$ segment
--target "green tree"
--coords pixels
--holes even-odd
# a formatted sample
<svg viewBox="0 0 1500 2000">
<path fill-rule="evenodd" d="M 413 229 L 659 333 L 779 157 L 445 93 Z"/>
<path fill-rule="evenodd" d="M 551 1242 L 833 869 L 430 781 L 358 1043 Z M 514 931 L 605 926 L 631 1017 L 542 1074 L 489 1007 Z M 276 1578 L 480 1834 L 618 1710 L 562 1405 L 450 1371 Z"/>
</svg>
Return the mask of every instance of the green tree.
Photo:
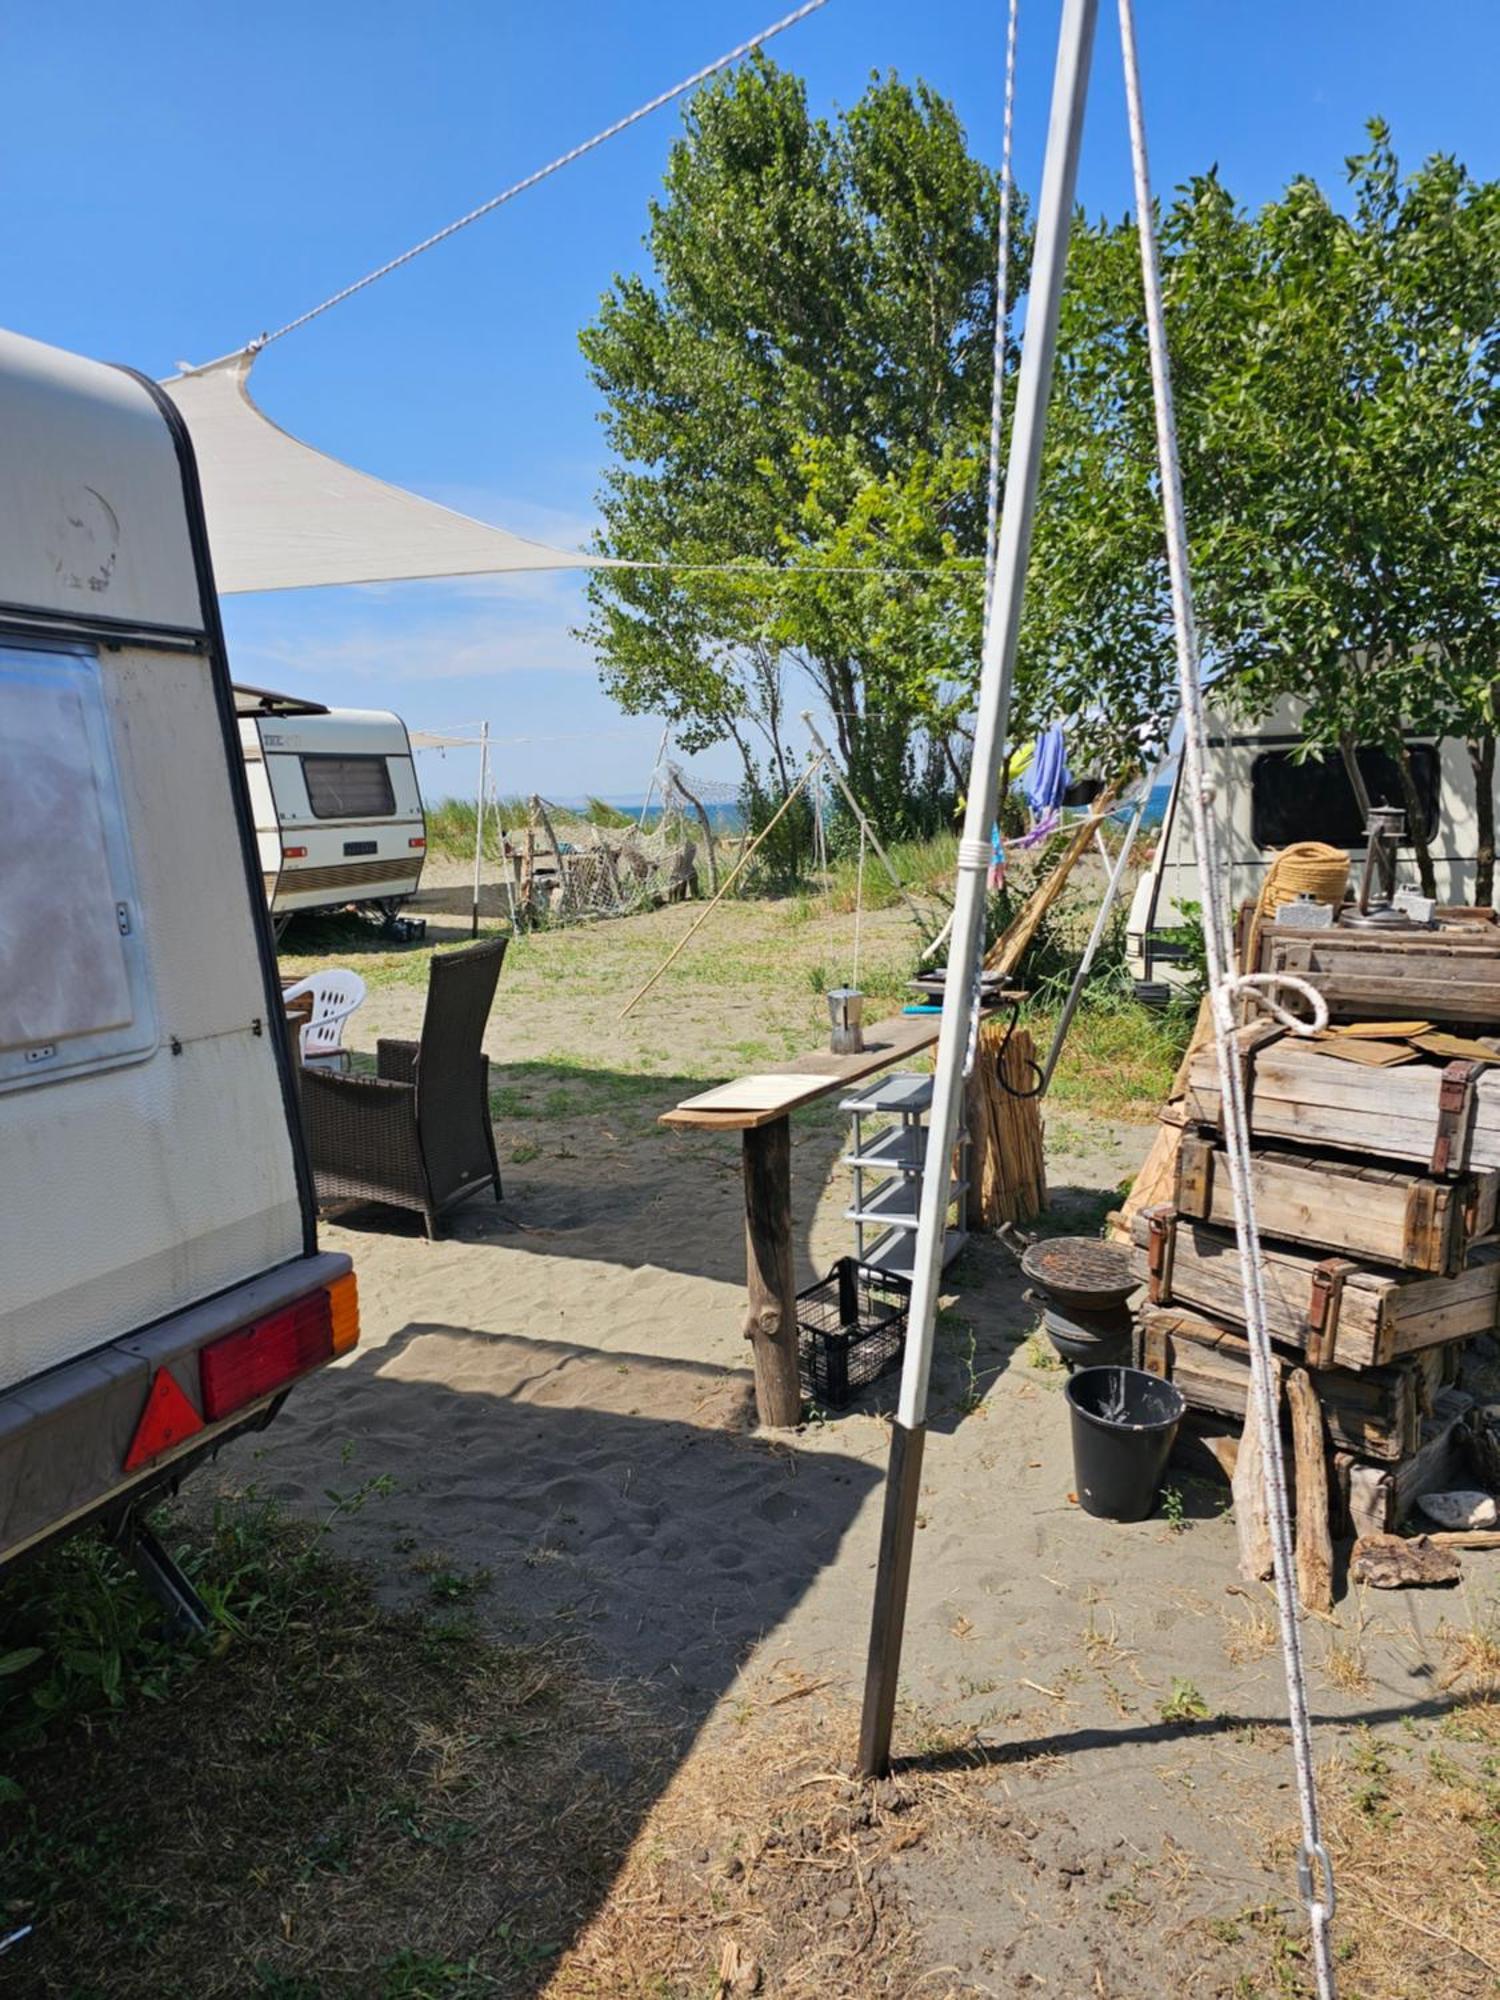
<svg viewBox="0 0 1500 2000">
<path fill-rule="evenodd" d="M 942 746 L 970 701 L 977 663 L 998 199 L 994 177 L 971 156 L 952 108 L 926 88 L 877 77 L 853 109 L 832 122 L 810 117 L 802 83 L 762 58 L 695 96 L 648 224 L 652 277 L 618 276 L 582 339 L 615 456 L 600 497 L 603 554 L 673 568 L 594 572 L 589 628 L 608 688 L 625 708 L 669 715 L 690 747 L 732 738 L 752 770 L 756 730 L 778 759 L 785 672 L 803 677 L 830 713 L 854 787 L 894 832 L 909 817 L 923 732 Z"/>
</svg>

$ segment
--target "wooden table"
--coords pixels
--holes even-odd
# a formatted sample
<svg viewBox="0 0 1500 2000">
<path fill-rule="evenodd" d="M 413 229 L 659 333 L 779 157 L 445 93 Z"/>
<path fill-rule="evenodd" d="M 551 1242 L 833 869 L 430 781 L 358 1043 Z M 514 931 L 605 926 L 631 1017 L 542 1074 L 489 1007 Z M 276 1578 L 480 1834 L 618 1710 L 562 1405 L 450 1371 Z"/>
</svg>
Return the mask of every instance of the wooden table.
<svg viewBox="0 0 1500 2000">
<path fill-rule="evenodd" d="M 790 1112 L 851 1086 L 936 1044 L 942 1016 L 936 1012 L 900 1016 L 865 1027 L 865 1048 L 857 1055 L 836 1055 L 824 1049 L 757 1072 L 756 1076 L 805 1080 L 805 1088 L 795 1090 L 771 1108 L 697 1107 L 691 1099 L 660 1115 L 659 1123 L 679 1129 L 741 1132 L 745 1194 L 748 1308 L 744 1331 L 751 1342 L 758 1418 L 763 1425 L 789 1428 L 799 1422 L 801 1407 L 791 1207 Z"/>
</svg>

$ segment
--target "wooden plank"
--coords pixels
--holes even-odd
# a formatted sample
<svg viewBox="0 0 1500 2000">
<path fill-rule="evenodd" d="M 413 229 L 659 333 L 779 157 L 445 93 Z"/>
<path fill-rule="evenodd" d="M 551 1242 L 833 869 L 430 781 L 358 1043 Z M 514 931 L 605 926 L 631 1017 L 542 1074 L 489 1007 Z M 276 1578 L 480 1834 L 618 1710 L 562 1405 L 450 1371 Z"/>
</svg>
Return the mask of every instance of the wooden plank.
<svg viewBox="0 0 1500 2000">
<path fill-rule="evenodd" d="M 691 1099 L 659 1115 L 659 1122 L 678 1129 L 745 1130 L 769 1123 L 823 1097 L 831 1095 L 935 1045 L 939 1035 L 940 1015 L 900 1015 L 865 1029 L 865 1049 L 857 1055 L 837 1055 L 826 1049 L 814 1050 L 783 1065 L 774 1066 L 760 1074 L 806 1078 L 806 1087 L 778 1108 L 763 1110 L 691 1110 Z"/>
<path fill-rule="evenodd" d="M 1482 1245 L 1468 1268 L 1451 1277 L 1425 1277 L 1354 1267 L 1344 1279 L 1328 1309 L 1336 1314 L 1321 1343 L 1320 1364 L 1362 1369 L 1383 1365 L 1400 1355 L 1494 1330 L 1500 1319 L 1500 1250 Z M 1243 1324 L 1243 1295 L 1238 1248 L 1231 1234 L 1187 1218 L 1165 1216 L 1162 1225 L 1170 1235 L 1170 1279 L 1153 1304 L 1180 1303 L 1235 1324 Z M 1274 1339 L 1301 1351 L 1309 1344 L 1309 1318 L 1315 1313 L 1315 1275 L 1326 1260 L 1314 1252 L 1263 1242 L 1262 1265 L 1268 1329 Z M 1134 1222 L 1132 1269 L 1141 1281 L 1149 1281 L 1150 1218 L 1142 1214 Z"/>
</svg>

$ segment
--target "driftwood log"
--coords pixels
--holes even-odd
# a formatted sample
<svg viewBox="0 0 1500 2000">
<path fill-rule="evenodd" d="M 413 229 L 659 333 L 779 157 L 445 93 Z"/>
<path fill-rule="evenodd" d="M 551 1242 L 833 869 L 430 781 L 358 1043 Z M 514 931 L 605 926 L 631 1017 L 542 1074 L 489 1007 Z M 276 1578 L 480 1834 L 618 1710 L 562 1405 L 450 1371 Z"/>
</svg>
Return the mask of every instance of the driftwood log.
<svg viewBox="0 0 1500 2000">
<path fill-rule="evenodd" d="M 1296 1495 L 1296 1527 L 1295 1560 L 1299 1598 L 1307 1609 L 1329 1613 L 1333 1605 L 1333 1556 L 1329 1517 L 1329 1495 L 1325 1433 L 1319 1397 L 1305 1368 L 1291 1368 L 1286 1374 L 1286 1391 L 1292 1426 Z"/>
<path fill-rule="evenodd" d="M 1240 1573 L 1246 1582 L 1259 1582 L 1273 1574 L 1272 1534 L 1264 1490 L 1265 1456 L 1259 1401 L 1252 1396 L 1231 1483 L 1239 1554 Z M 1282 1391 L 1282 1366 L 1273 1359 L 1273 1406 L 1280 1411 Z"/>
<path fill-rule="evenodd" d="M 1389 1534 L 1377 1534 L 1360 1538 L 1355 1544 L 1350 1565 L 1350 1580 L 1384 1589 L 1415 1587 L 1447 1586 L 1458 1582 L 1462 1567 L 1450 1547 L 1439 1547 L 1427 1536 L 1407 1538 Z"/>
</svg>

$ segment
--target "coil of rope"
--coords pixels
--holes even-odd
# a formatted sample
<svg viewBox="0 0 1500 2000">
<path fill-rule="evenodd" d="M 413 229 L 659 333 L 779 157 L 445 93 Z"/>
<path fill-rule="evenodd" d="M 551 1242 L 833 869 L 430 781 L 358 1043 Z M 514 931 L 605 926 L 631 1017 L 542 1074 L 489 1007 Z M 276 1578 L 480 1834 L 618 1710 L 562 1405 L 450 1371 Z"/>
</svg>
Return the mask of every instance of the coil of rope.
<svg viewBox="0 0 1500 2000">
<path fill-rule="evenodd" d="M 1278 909 L 1304 895 L 1337 908 L 1344 898 L 1350 871 L 1350 854 L 1345 850 L 1315 840 L 1291 844 L 1275 853 L 1261 889 L 1252 918 L 1246 961 L 1252 969 L 1258 962 L 1260 938 L 1265 925 L 1273 920 Z"/>
</svg>

